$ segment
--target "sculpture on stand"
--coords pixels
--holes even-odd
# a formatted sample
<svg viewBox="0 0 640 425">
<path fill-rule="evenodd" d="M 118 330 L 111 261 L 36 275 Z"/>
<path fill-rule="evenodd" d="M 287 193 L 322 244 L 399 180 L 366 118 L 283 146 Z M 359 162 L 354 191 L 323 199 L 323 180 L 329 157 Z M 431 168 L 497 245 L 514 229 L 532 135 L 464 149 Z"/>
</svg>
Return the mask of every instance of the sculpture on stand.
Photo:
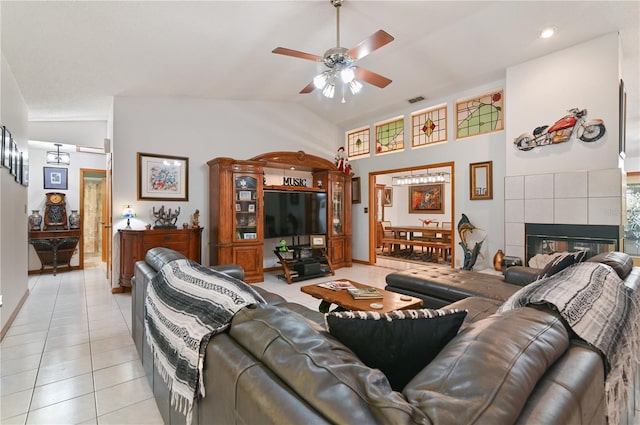
<svg viewBox="0 0 640 425">
<path fill-rule="evenodd" d="M 164 206 L 161 206 L 157 213 L 154 206 L 152 211 L 153 215 L 156 219 L 155 222 L 154 229 L 177 229 L 176 223 L 180 212 L 180 206 L 173 214 L 170 207 L 166 213 Z"/>
<path fill-rule="evenodd" d="M 471 270 L 475 264 L 484 240 L 484 239 L 476 243 L 470 251 L 467 239 L 467 233 L 472 232 L 476 228 L 470 221 L 466 215 L 462 213 L 462 217 L 457 226 L 461 242 L 458 243 L 463 248 L 464 257 L 463 270 Z"/>
</svg>

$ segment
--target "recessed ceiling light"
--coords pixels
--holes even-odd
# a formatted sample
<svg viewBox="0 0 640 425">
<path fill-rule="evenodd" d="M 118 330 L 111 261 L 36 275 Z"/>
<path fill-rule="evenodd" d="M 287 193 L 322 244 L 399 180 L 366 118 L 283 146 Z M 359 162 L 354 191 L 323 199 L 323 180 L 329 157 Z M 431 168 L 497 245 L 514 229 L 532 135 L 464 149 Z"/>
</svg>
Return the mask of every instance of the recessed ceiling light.
<svg viewBox="0 0 640 425">
<path fill-rule="evenodd" d="M 557 29 L 556 27 L 552 26 L 544 28 L 540 31 L 539 36 L 541 38 L 546 39 L 551 37 L 556 33 Z"/>
</svg>

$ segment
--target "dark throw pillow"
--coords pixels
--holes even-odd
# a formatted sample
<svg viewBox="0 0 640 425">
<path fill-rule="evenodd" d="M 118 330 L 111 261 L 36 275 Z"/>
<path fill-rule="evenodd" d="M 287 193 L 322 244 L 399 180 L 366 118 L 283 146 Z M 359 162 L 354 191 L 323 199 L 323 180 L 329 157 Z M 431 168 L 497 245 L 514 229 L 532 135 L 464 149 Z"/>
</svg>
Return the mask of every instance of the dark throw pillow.
<svg viewBox="0 0 640 425">
<path fill-rule="evenodd" d="M 541 272 L 538 276 L 536 280 L 540 280 L 551 276 L 557 273 L 574 264 L 580 263 L 584 259 L 586 255 L 586 251 L 581 250 L 574 252 L 564 253 L 557 256 L 551 261 L 547 263 Z"/>
<path fill-rule="evenodd" d="M 447 309 L 434 310 L 430 309 L 419 309 L 417 310 L 402 310 L 386 313 L 356 311 L 336 312 L 328 313 L 325 317 L 328 331 L 354 352 L 367 366 L 381 370 L 386 376 L 395 391 L 401 391 L 414 376 L 436 357 L 441 350 L 457 333 L 467 313 L 465 310 Z"/>
</svg>

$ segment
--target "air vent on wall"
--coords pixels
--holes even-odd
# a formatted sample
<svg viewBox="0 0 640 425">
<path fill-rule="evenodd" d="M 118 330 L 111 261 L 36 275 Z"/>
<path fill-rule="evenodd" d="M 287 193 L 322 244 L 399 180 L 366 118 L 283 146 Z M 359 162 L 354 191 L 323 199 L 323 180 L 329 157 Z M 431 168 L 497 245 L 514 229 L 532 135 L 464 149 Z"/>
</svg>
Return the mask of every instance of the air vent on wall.
<svg viewBox="0 0 640 425">
<path fill-rule="evenodd" d="M 419 102 L 425 100 L 425 97 L 423 96 L 419 96 L 412 98 L 407 101 L 411 104 Z"/>
</svg>

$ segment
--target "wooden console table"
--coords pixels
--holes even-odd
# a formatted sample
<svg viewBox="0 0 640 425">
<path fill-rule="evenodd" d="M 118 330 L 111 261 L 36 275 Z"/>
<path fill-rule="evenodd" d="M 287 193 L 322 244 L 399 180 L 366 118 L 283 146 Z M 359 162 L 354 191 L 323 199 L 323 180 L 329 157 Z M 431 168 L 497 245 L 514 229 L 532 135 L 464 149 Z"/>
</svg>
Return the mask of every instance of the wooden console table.
<svg viewBox="0 0 640 425">
<path fill-rule="evenodd" d="M 180 252 L 188 258 L 201 264 L 201 235 L 203 227 L 196 228 L 133 230 L 122 229 L 118 230 L 120 237 L 120 266 L 119 285 L 125 288 L 130 288 L 132 279 L 135 271 L 135 263 L 145 259 L 146 253 L 149 249 L 156 247 L 165 247 Z"/>
<path fill-rule="evenodd" d="M 34 248 L 41 262 L 41 272 L 47 266 L 52 266 L 54 277 L 57 273 L 58 269 L 58 264 L 65 264 L 69 268 L 71 259 L 80 239 L 80 229 L 73 229 L 71 230 L 62 230 L 28 231 L 28 241 Z"/>
</svg>

